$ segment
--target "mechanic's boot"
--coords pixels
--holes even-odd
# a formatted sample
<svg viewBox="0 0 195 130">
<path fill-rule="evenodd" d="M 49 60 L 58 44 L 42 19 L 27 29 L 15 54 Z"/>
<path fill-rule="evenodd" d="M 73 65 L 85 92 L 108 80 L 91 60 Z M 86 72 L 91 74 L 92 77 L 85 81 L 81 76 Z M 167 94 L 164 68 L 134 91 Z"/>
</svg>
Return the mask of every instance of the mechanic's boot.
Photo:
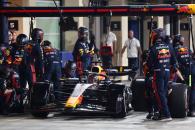
<svg viewBox="0 0 195 130">
<path fill-rule="evenodd" d="M 171 116 L 165 117 L 167 116 L 161 116 L 160 122 L 161 121 L 166 121 L 164 122 L 168 121 L 172 121 L 172 117 Z"/>
<path fill-rule="evenodd" d="M 7 106 L 4 102 L 1 107 L 0 115 L 8 115 L 9 113 L 8 108 L 8 104 Z"/>
<path fill-rule="evenodd" d="M 4 107 L 1 111 L 0 115 L 8 115 L 9 113 L 9 112 L 7 108 L 8 107 Z"/>
<path fill-rule="evenodd" d="M 148 115 L 147 113 L 146 119 L 150 120 L 151 119 L 153 118 L 154 114 L 153 113 L 149 113 Z"/>
<path fill-rule="evenodd" d="M 195 111 L 189 111 L 188 114 L 189 117 L 195 117 Z"/>
<path fill-rule="evenodd" d="M 152 120 L 161 120 L 161 116 L 159 112 L 155 112 L 152 118 Z"/>
<path fill-rule="evenodd" d="M 1 114 L 2 115 L 8 115 L 10 113 L 6 110 L 3 110 Z"/>
</svg>

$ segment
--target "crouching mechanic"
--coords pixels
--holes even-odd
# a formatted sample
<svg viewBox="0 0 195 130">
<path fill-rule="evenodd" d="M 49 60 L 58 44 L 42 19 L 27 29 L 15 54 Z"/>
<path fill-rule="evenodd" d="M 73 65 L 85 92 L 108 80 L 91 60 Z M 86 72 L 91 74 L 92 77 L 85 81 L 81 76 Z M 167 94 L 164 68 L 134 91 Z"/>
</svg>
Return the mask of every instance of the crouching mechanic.
<svg viewBox="0 0 195 130">
<path fill-rule="evenodd" d="M 11 103 L 11 100 L 10 100 L 12 96 L 12 93 L 15 91 L 11 88 L 7 88 L 7 83 L 6 79 L 8 75 L 5 73 L 7 72 L 5 67 L 1 65 L 0 66 L 0 113 L 3 114 L 7 114 L 9 107 Z"/>
<path fill-rule="evenodd" d="M 43 46 L 44 60 L 44 66 L 45 70 L 44 77 L 45 80 L 52 81 L 54 84 L 54 91 L 57 90 L 60 85 L 61 71 L 61 65 L 59 51 L 51 46 L 51 42 L 47 41 L 45 41 L 44 40 L 42 48 Z"/>
<path fill-rule="evenodd" d="M 11 59 L 4 53 L 6 48 L 3 46 L 1 46 L 0 53 L 0 113 L 7 114 L 9 113 L 7 112 L 19 112 L 20 111 L 22 107 L 19 100 L 20 96 L 18 93 L 18 92 L 20 88 L 19 82 L 18 78 L 19 78 L 17 74 L 11 67 L 9 61 L 11 61 L 12 60 L 6 61 L 9 59 Z M 6 52 L 8 53 L 8 49 Z M 10 55 L 10 52 L 9 53 Z"/>
<path fill-rule="evenodd" d="M 13 68 L 15 72 L 16 70 L 15 74 L 19 74 L 18 82 L 19 82 L 18 84 L 20 89 L 18 89 L 17 93 L 21 95 L 20 98 L 20 102 L 22 106 L 23 104 L 24 92 L 26 88 L 27 87 L 23 85 L 23 84 L 25 77 L 25 68 L 26 64 L 25 59 L 25 54 L 24 47 L 29 41 L 28 37 L 24 34 L 19 34 L 16 39 L 16 43 L 12 45 L 11 49 L 12 63 L 12 68 Z M 14 86 L 16 87 L 16 83 Z"/>
<path fill-rule="evenodd" d="M 80 79 L 83 74 L 83 71 L 89 69 L 89 68 L 91 64 L 91 55 L 95 52 L 92 50 L 90 50 L 89 45 L 88 38 L 88 34 L 89 32 L 87 28 L 85 27 L 80 27 L 78 30 L 78 39 L 75 44 L 73 52 L 72 52 L 74 60 L 76 63 L 77 71 L 77 75 Z"/>
<path fill-rule="evenodd" d="M 8 107 L 10 103 L 10 98 L 12 94 L 13 90 L 14 89 L 8 89 L 7 86 L 7 80 L 6 80 L 8 77 L 7 67 L 4 64 L 4 63 L 6 59 L 6 57 L 4 56 L 2 51 L 0 49 L 0 114 L 5 114 L 5 113 L 7 114 Z"/>
<path fill-rule="evenodd" d="M 190 116 L 194 117 L 195 115 L 195 62 L 190 55 L 191 52 L 190 52 L 189 48 L 183 45 L 185 41 L 184 42 L 184 37 L 181 35 L 179 34 L 174 37 L 173 44 L 176 56 L 179 64 L 179 68 L 181 71 L 186 82 L 187 83 L 189 84 L 189 76 L 190 74 L 192 79 L 190 79 L 192 84 L 191 85 L 190 91 L 189 106 L 189 111 L 188 116 Z"/>
<path fill-rule="evenodd" d="M 174 52 L 173 48 L 168 44 L 164 42 L 165 35 L 165 31 L 163 29 L 159 28 L 152 31 L 153 46 L 152 46 L 150 51 L 149 56 L 147 63 L 148 67 L 154 72 L 153 76 L 153 80 L 152 85 L 157 103 L 160 114 L 156 114 L 153 118 L 155 120 L 171 121 L 172 120 L 170 112 L 168 106 L 167 95 L 168 97 L 168 83 L 170 75 L 170 69 L 172 65 L 174 69 L 174 70 L 178 72 L 177 65 L 177 61 Z M 181 73 L 180 76 L 182 79 Z"/>
</svg>

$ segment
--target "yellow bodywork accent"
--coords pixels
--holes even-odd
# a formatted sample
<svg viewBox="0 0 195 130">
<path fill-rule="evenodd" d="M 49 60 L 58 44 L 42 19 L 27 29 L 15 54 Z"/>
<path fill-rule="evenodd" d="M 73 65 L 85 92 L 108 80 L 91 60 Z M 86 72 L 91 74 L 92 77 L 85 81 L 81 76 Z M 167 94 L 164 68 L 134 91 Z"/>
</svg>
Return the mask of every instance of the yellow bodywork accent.
<svg viewBox="0 0 195 130">
<path fill-rule="evenodd" d="M 106 75 L 106 73 L 102 67 L 100 66 L 94 66 L 93 68 L 92 66 L 92 71 L 93 73 L 93 69 L 96 68 L 95 71 L 100 74 Z M 103 76 L 98 76 L 98 80 L 105 80 L 105 77 Z M 98 71 L 97 72 L 97 70 L 98 70 Z"/>
<path fill-rule="evenodd" d="M 177 13 L 184 13 L 194 15 L 195 13 L 195 4 L 187 4 L 189 5 L 185 5 L 181 6 L 183 5 L 177 7 L 179 8 L 176 10 L 178 10 Z"/>
<path fill-rule="evenodd" d="M 189 4 L 188 6 L 189 10 L 188 13 L 191 14 L 195 14 L 195 4 Z"/>
<path fill-rule="evenodd" d="M 69 98 L 66 103 L 65 106 L 67 108 L 76 108 L 76 106 L 81 104 L 83 97 L 81 96 L 77 97 L 69 97 Z"/>
</svg>

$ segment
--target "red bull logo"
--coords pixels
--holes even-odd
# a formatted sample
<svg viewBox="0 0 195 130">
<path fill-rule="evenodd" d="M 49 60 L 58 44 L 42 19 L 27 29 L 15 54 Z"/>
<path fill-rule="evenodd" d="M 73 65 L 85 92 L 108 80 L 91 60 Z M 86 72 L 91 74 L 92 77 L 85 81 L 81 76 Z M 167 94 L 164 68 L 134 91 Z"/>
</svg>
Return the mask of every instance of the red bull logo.
<svg viewBox="0 0 195 130">
<path fill-rule="evenodd" d="M 168 49 L 161 49 L 163 50 L 159 50 L 158 55 L 158 59 L 167 58 L 171 57 L 170 56 L 170 53 Z"/>
<path fill-rule="evenodd" d="M 179 48 L 178 52 L 179 50 L 179 54 L 184 55 L 184 54 L 188 54 L 188 49 L 186 48 Z"/>
<path fill-rule="evenodd" d="M 169 53 L 169 50 L 167 49 L 163 49 L 159 51 L 159 54 L 164 54 Z"/>
</svg>

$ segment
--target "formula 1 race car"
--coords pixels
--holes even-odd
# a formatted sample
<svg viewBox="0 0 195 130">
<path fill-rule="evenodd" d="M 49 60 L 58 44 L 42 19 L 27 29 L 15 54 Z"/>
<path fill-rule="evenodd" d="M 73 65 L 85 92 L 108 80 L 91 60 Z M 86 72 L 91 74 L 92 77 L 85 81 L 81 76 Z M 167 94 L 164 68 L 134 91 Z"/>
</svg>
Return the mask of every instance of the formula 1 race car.
<svg viewBox="0 0 195 130">
<path fill-rule="evenodd" d="M 79 80 L 78 78 L 69 78 L 61 80 L 61 85 L 57 91 L 53 92 L 52 87 L 52 83 L 46 82 L 37 82 L 34 86 L 31 95 L 31 101 L 32 115 L 35 117 L 47 117 L 48 113 L 54 111 L 63 111 L 67 112 L 84 111 L 101 112 L 105 112 L 116 118 L 124 118 L 131 109 L 131 104 L 130 106 L 132 95 L 130 88 L 131 84 L 131 81 L 127 84 L 122 83 L 121 80 L 111 80 L 109 76 L 110 75 L 114 76 L 123 74 L 123 75 L 127 74 L 121 66 L 120 68 L 121 72 L 117 71 L 117 69 L 111 69 L 104 73 L 100 73 L 101 66 L 97 66 L 93 67 L 91 72 L 85 72 L 85 77 Z"/>
</svg>

